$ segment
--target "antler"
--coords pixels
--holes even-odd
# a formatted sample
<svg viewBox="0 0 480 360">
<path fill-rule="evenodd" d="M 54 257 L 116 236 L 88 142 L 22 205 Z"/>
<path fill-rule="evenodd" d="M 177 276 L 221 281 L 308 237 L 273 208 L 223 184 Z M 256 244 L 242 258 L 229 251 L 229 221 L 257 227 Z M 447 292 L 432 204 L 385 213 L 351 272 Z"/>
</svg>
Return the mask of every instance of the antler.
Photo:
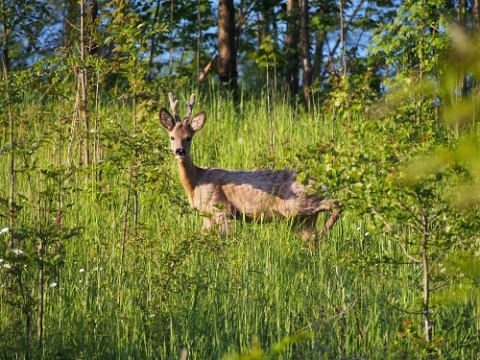
<svg viewBox="0 0 480 360">
<path fill-rule="evenodd" d="M 170 105 L 174 117 L 176 122 L 180 122 L 181 120 L 180 116 L 178 113 L 178 109 L 179 101 L 175 99 L 173 93 L 171 92 L 169 92 L 168 97 L 169 97 Z"/>
<path fill-rule="evenodd" d="M 187 111 L 183 121 L 187 123 L 190 121 L 191 114 L 195 104 L 195 94 L 192 94 L 189 101 L 186 105 L 187 109 Z"/>
</svg>

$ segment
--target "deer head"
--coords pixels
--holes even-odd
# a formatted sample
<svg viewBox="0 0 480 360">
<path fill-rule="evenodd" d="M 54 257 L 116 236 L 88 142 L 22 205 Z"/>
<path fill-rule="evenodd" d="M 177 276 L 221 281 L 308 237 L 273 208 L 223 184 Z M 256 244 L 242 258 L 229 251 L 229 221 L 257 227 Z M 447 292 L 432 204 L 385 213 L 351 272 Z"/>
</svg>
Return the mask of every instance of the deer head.
<svg viewBox="0 0 480 360">
<path fill-rule="evenodd" d="M 182 121 L 178 113 L 178 100 L 175 100 L 171 91 L 168 95 L 173 116 L 164 108 L 161 109 L 159 115 L 160 121 L 163 127 L 168 131 L 170 138 L 170 146 L 177 160 L 182 161 L 186 158 L 190 158 L 190 147 L 192 139 L 195 133 L 203 128 L 206 120 L 206 114 L 203 110 L 191 119 L 191 115 L 195 102 L 195 96 L 193 93 L 186 105 L 187 109 L 185 116 Z"/>
</svg>

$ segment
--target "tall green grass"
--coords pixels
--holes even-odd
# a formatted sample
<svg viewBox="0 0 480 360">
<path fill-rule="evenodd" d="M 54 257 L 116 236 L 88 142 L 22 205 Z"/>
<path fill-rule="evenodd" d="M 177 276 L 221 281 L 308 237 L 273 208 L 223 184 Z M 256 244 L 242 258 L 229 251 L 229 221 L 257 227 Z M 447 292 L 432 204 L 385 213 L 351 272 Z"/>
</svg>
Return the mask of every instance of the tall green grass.
<svg viewBox="0 0 480 360">
<path fill-rule="evenodd" d="M 287 223 L 266 224 L 234 222 L 231 236 L 222 239 L 215 233 L 201 232 L 201 216 L 190 210 L 176 173 L 176 165 L 167 144 L 167 137 L 154 114 L 141 125 L 137 137 L 152 140 L 156 144 L 149 149 L 145 143 L 136 163 L 130 149 L 122 145 L 118 137 L 103 137 L 108 131 L 120 136 L 117 126 L 131 133 L 130 110 L 108 103 L 101 106 L 102 136 L 105 147 L 105 161 L 95 167 L 74 169 L 72 176 L 65 180 L 63 228 L 79 228 L 78 235 L 62 240 L 61 263 L 51 264 L 46 280 L 43 347 L 31 356 L 49 359 L 178 359 L 183 348 L 188 349 L 190 359 L 220 359 L 226 355 L 247 352 L 257 345 L 266 351 L 286 337 L 306 331 L 312 333 L 312 339 L 288 345 L 278 359 L 329 359 L 352 358 L 385 359 L 407 358 L 415 353 L 415 343 L 405 335 L 407 326 L 416 316 L 401 311 L 420 300 L 398 279 L 417 275 L 412 265 L 370 265 L 367 261 L 377 254 L 398 257 L 399 249 L 380 234 L 369 233 L 365 220 L 345 213 L 328 237 L 314 250 L 292 233 Z M 197 108 L 207 110 L 207 125 L 194 139 L 193 158 L 197 165 L 231 168 L 285 167 L 300 149 L 321 139 L 342 141 L 343 125 L 333 117 L 320 111 L 305 113 L 273 100 L 245 99 L 237 106 L 214 95 L 202 97 L 199 93 Z M 18 136 L 26 140 L 45 140 L 30 156 L 38 170 L 28 171 L 33 181 L 29 189 L 26 170 L 17 174 L 17 190 L 23 205 L 16 223 L 19 229 L 36 226 L 34 213 L 41 204 L 30 204 L 48 187 L 39 171 L 54 166 L 60 146 L 65 146 L 68 123 L 62 130 L 54 129 L 59 118 L 66 117 L 69 110 L 54 104 L 40 106 L 32 100 L 24 106 L 31 109 Z M 0 271 L 0 358 L 21 359 L 26 357 L 24 316 L 9 287 L 10 278 L 3 267 Z M 470 305 L 449 310 L 436 331 L 444 333 L 445 358 L 472 358 L 478 354 L 478 330 L 467 322 L 478 310 Z M 130 169 L 134 162 L 139 179 L 135 187 L 139 197 L 139 224 L 133 229 Z M 34 269 L 38 264 L 27 260 L 24 280 L 35 300 L 37 285 Z M 36 251 L 34 237 L 17 244 L 33 259 Z M 8 194 L 8 172 L 0 173 L 2 199 Z M 65 140 L 57 145 L 51 131 L 60 131 Z M 8 156 L 6 152 L 0 159 L 2 169 L 8 169 Z M 2 241 L 1 254 L 5 253 L 7 241 Z M 61 153 L 65 162 L 66 151 L 64 147 Z M 360 116 L 351 121 L 365 121 Z"/>
</svg>

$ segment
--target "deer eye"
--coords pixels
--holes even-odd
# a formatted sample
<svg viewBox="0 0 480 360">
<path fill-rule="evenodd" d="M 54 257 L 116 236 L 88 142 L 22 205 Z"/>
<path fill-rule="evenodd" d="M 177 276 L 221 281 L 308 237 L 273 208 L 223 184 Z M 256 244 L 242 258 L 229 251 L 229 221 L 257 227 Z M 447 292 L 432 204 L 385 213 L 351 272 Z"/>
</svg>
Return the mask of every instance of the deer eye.
<svg viewBox="0 0 480 360">
<path fill-rule="evenodd" d="M 172 140 L 175 140 L 175 137 L 171 136 L 170 139 L 170 140 L 174 141 Z"/>
<path fill-rule="evenodd" d="M 186 138 L 186 141 L 190 142 L 192 140 L 192 136 L 191 138 L 190 136 Z"/>
</svg>

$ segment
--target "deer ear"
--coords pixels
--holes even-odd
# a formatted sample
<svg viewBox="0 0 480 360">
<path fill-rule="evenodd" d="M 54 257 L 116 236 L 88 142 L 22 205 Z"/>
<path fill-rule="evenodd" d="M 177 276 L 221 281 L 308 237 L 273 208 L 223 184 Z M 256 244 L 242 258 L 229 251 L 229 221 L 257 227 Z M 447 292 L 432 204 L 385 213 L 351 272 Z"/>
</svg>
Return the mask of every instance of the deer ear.
<svg viewBox="0 0 480 360">
<path fill-rule="evenodd" d="M 159 114 L 160 121 L 162 125 L 167 131 L 171 131 L 174 128 L 175 124 L 175 120 L 167 110 L 163 108 L 161 108 Z"/>
<path fill-rule="evenodd" d="M 205 123 L 206 119 L 206 115 L 205 111 L 201 111 L 201 112 L 194 116 L 189 122 L 192 129 L 192 130 L 196 132 L 202 129 Z"/>
</svg>

